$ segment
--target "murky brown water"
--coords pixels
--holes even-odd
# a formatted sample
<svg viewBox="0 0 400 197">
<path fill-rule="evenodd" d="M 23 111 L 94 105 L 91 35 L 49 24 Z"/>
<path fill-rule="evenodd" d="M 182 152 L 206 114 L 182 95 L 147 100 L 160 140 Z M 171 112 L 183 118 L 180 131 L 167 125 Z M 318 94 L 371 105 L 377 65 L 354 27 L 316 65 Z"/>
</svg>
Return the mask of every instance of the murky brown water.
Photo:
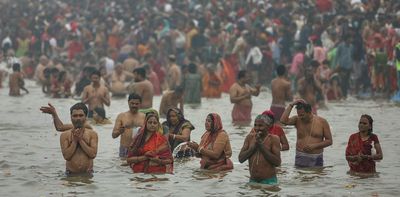
<svg viewBox="0 0 400 197">
<path fill-rule="evenodd" d="M 54 129 L 50 115 L 40 114 L 39 107 L 50 102 L 55 105 L 63 122 L 69 122 L 69 107 L 78 101 L 71 99 L 53 99 L 45 97 L 31 81 L 26 84 L 31 92 L 28 96 L 13 98 L 8 96 L 8 89 L 0 89 L 0 196 L 122 196 L 127 194 L 137 196 L 260 196 L 398 196 L 400 192 L 399 182 L 400 172 L 399 140 L 400 136 L 400 108 L 394 104 L 386 102 L 362 101 L 351 99 L 345 102 L 328 104 L 329 109 L 318 113 L 327 119 L 331 127 L 334 143 L 331 147 L 325 149 L 324 156 L 326 168 L 319 170 L 302 170 L 294 168 L 295 129 L 291 128 L 285 129 L 290 145 L 291 150 L 282 153 L 282 166 L 278 175 L 279 188 L 267 189 L 252 188 L 246 185 L 249 177 L 247 162 L 240 165 L 237 158 L 245 136 L 250 128 L 236 128 L 232 126 L 230 114 L 232 106 L 229 102 L 229 96 L 224 94 L 222 99 L 214 100 L 203 99 L 201 106 L 195 109 L 185 106 L 186 117 L 196 126 L 192 139 L 198 142 L 204 130 L 204 119 L 209 112 L 216 112 L 221 115 L 225 129 L 230 135 L 233 152 L 234 170 L 225 174 L 209 174 L 199 171 L 199 159 L 175 162 L 175 175 L 153 175 L 133 174 L 129 168 L 120 166 L 121 162 L 118 157 L 119 140 L 110 138 L 113 125 L 94 126 L 99 136 L 99 147 L 94 166 L 95 173 L 93 178 L 72 177 L 68 178 L 64 176 L 65 164 L 59 145 L 59 134 Z M 371 114 L 374 119 L 374 131 L 379 137 L 384 154 L 384 160 L 377 163 L 378 176 L 373 178 L 360 178 L 347 175 L 348 168 L 344 153 L 349 134 L 356 131 L 359 118 L 362 113 Z M 253 117 L 270 106 L 271 99 L 270 92 L 262 92 L 259 97 L 254 98 Z M 117 114 L 128 109 L 127 100 L 112 100 L 111 108 L 105 109 L 113 121 Z M 158 109 L 160 97 L 155 97 L 155 108 Z"/>
</svg>

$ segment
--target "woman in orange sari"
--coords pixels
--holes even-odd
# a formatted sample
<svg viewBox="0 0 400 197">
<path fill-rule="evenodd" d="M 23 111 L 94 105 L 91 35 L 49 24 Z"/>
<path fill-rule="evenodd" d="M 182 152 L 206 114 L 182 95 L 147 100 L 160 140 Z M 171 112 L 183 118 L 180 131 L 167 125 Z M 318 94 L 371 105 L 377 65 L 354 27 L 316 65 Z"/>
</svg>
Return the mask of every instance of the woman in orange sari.
<svg viewBox="0 0 400 197">
<path fill-rule="evenodd" d="M 148 113 L 145 120 L 144 126 L 138 133 L 134 138 L 129 151 L 127 161 L 131 167 L 134 173 L 149 173 L 153 174 L 160 173 L 173 173 L 173 158 L 167 140 L 161 133 L 157 132 L 160 127 L 160 123 L 157 115 L 153 113 Z"/>
<path fill-rule="evenodd" d="M 207 98 L 221 98 L 222 89 L 221 88 L 222 83 L 222 79 L 217 75 L 215 69 L 212 65 L 208 65 L 207 67 L 207 71 L 204 75 L 202 79 L 203 87 L 203 96 Z"/>
<path fill-rule="evenodd" d="M 200 164 L 201 169 L 211 170 L 216 171 L 222 171 L 229 170 L 233 169 L 233 164 L 230 158 L 232 155 L 232 151 L 228 134 L 223 130 L 222 123 L 221 119 L 219 115 L 214 113 L 211 113 L 207 116 L 205 125 L 206 131 L 201 138 L 200 145 L 195 142 L 189 142 L 188 146 L 197 151 L 197 156 L 201 158 Z"/>
<path fill-rule="evenodd" d="M 365 114 L 361 116 L 358 127 L 360 131 L 355 133 L 350 136 L 346 150 L 346 159 L 348 162 L 350 168 L 350 172 L 361 173 L 376 173 L 375 164 L 375 160 L 382 160 L 383 156 L 382 150 L 378 139 L 377 135 L 372 133 L 372 127 L 373 119 L 368 115 Z M 372 154 L 372 150 L 373 146 L 375 148 L 376 154 Z"/>
</svg>

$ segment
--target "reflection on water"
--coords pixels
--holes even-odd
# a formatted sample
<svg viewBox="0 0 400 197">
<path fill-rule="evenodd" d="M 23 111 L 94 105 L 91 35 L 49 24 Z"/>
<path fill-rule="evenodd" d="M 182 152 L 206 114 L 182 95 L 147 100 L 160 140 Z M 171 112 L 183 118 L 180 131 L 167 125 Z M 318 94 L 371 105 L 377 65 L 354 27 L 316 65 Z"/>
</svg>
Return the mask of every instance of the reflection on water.
<svg viewBox="0 0 400 197">
<path fill-rule="evenodd" d="M 398 181 L 400 174 L 400 158 L 399 153 L 400 125 L 398 121 L 400 114 L 398 105 L 391 103 L 349 99 L 345 102 L 328 103 L 329 110 L 322 110 L 318 113 L 329 121 L 333 137 L 333 145 L 324 150 L 325 167 L 320 169 L 300 169 L 294 167 L 296 132 L 294 127 L 284 127 L 291 149 L 281 153 L 282 163 L 277 172 L 279 185 L 272 188 L 249 184 L 248 162 L 239 163 L 237 158 L 250 127 L 236 127 L 231 124 L 231 114 L 232 105 L 229 101 L 229 95 L 224 94 L 221 99 L 203 99 L 201 106 L 185 106 L 185 116 L 197 128 L 192 133 L 192 140 L 199 142 L 204 130 L 204 122 L 208 113 L 217 111 L 221 116 L 224 128 L 230 136 L 233 155 L 234 170 L 227 172 L 217 173 L 200 170 L 199 159 L 194 157 L 176 160 L 174 164 L 174 174 L 160 175 L 133 174 L 129 166 L 121 166 L 123 162 L 118 157 L 119 139 L 112 139 L 111 134 L 113 125 L 93 126 L 99 137 L 98 153 L 94 163 L 94 177 L 68 177 L 64 176 L 65 162 L 62 156 L 59 143 L 60 134 L 55 131 L 51 117 L 38 111 L 40 107 L 50 102 L 57 108 L 60 118 L 65 122 L 70 122 L 69 107 L 78 101 L 71 99 L 53 99 L 45 97 L 39 88 L 27 81 L 30 95 L 16 98 L 7 96 L 8 90 L 0 89 L 0 159 L 0 196 L 71 196 L 119 196 L 130 194 L 137 196 L 214 196 L 397 196 L 400 192 Z M 357 125 L 360 115 L 366 113 L 371 114 L 374 119 L 374 132 L 378 135 L 384 154 L 384 161 L 376 163 L 379 174 L 368 178 L 347 174 L 348 168 L 344 155 L 349 135 L 357 130 Z M 262 92 L 259 97 L 253 97 L 254 108 L 252 113 L 253 117 L 267 109 L 271 101 L 271 95 L 267 92 Z M 115 120 L 118 114 L 128 110 L 126 99 L 112 99 L 111 108 L 106 108 L 107 116 Z M 154 97 L 155 110 L 159 107 L 160 97 Z"/>
</svg>

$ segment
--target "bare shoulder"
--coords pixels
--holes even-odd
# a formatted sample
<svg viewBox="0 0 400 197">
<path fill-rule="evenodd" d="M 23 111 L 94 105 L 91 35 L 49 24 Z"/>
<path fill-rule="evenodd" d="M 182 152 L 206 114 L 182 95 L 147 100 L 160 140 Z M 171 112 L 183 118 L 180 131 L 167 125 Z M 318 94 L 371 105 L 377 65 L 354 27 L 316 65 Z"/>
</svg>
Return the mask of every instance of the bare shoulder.
<svg viewBox="0 0 400 197">
<path fill-rule="evenodd" d="M 279 136 L 275 135 L 270 135 L 270 138 L 272 143 L 276 143 L 280 144 L 280 140 Z"/>
<path fill-rule="evenodd" d="M 87 91 L 91 90 L 91 85 L 86 85 L 88 86 L 85 86 L 83 91 L 86 92 L 84 91 L 89 92 Z"/>
<path fill-rule="evenodd" d="M 60 138 L 60 139 L 64 139 L 71 135 L 72 130 L 71 129 L 66 131 L 65 131 L 61 133 Z"/>
<path fill-rule="evenodd" d="M 221 139 L 228 139 L 229 137 L 229 136 L 225 130 L 224 132 L 220 132 L 217 137 Z"/>
<path fill-rule="evenodd" d="M 237 83 L 235 83 L 230 87 L 229 91 L 232 92 L 236 91 L 238 89 L 237 85 L 238 87 Z"/>
<path fill-rule="evenodd" d="M 323 124 L 328 124 L 327 120 L 325 118 L 318 116 L 314 115 L 317 117 L 318 122 L 322 123 Z"/>
<path fill-rule="evenodd" d="M 91 136 L 96 136 L 97 138 L 97 132 L 91 129 L 86 128 L 85 131 L 86 132 Z"/>
</svg>

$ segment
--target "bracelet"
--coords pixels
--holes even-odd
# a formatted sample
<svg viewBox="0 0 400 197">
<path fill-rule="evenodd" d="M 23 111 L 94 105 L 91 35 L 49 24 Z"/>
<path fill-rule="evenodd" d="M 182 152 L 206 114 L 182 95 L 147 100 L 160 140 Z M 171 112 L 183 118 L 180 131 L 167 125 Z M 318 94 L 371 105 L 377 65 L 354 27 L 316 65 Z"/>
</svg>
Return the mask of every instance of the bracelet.
<svg viewBox="0 0 400 197">
<path fill-rule="evenodd" d="M 201 151 L 203 148 L 204 147 L 199 147 L 197 152 L 200 153 L 201 153 Z"/>
<path fill-rule="evenodd" d="M 175 140 L 176 136 L 177 135 L 173 134 L 173 140 Z"/>
</svg>

